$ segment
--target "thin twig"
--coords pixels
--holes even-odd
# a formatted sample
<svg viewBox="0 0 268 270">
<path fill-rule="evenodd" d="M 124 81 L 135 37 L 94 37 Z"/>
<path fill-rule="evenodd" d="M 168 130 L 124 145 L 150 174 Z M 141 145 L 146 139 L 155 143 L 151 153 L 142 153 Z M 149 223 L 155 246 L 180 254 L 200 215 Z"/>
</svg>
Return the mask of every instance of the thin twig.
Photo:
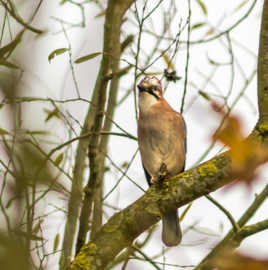
<svg viewBox="0 0 268 270">
<path fill-rule="evenodd" d="M 188 0 L 188 20 L 187 18 L 188 24 L 187 41 L 187 51 L 186 58 L 185 73 L 184 88 L 182 100 L 180 111 L 181 115 L 183 113 L 185 101 L 186 94 L 187 90 L 188 72 L 189 65 L 190 53 L 189 55 L 190 47 L 190 41 L 191 23 L 191 0 Z"/>
<path fill-rule="evenodd" d="M 9 8 L 7 4 L 2 0 L 0 0 L 0 2 L 5 9 L 5 10 L 9 12 L 9 13 L 18 23 L 22 25 L 27 29 L 37 34 L 42 34 L 43 32 L 43 30 L 40 30 L 36 28 L 31 26 L 23 21 L 21 17 L 17 14 L 14 11 L 13 6 L 12 6 Z"/>
<path fill-rule="evenodd" d="M 238 224 L 237 224 L 235 220 L 232 216 L 230 212 L 227 210 L 219 203 L 213 198 L 209 195 L 205 195 L 205 197 L 220 209 L 227 217 L 231 223 L 233 227 L 235 233 L 238 233 L 240 229 Z"/>
</svg>

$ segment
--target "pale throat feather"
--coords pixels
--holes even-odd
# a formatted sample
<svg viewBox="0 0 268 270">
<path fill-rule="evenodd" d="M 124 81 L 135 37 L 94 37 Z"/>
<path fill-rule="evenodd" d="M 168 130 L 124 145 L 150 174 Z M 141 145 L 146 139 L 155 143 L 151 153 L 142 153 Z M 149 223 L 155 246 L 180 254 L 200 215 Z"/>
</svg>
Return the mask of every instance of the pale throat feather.
<svg viewBox="0 0 268 270">
<path fill-rule="evenodd" d="M 139 109 L 141 113 L 145 113 L 151 106 L 159 102 L 157 98 L 154 96 L 146 92 L 143 92 L 139 93 Z"/>
</svg>

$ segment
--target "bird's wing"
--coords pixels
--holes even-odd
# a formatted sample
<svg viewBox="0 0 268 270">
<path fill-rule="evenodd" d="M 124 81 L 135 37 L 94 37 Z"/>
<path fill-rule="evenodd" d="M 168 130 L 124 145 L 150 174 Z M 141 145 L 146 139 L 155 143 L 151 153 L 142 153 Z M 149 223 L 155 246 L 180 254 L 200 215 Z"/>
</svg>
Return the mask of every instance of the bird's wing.
<svg viewBox="0 0 268 270">
<path fill-rule="evenodd" d="M 187 153 L 187 128 L 186 123 L 183 117 L 181 116 L 183 121 L 183 125 L 185 134 L 184 144 L 185 148 L 185 153 Z"/>
<path fill-rule="evenodd" d="M 186 132 L 187 132 L 186 128 L 186 124 L 182 115 L 172 109 L 172 121 L 171 119 L 172 124 L 168 127 L 173 130 L 169 133 L 171 134 L 169 146 L 169 151 L 172 152 L 174 147 L 174 142 L 179 143 L 181 146 L 180 150 L 185 152 L 184 153 L 179 151 L 177 154 L 185 155 L 184 156 L 184 163 L 181 171 L 179 172 L 183 172 L 185 167 L 185 157 L 187 149 L 187 143 Z"/>
<path fill-rule="evenodd" d="M 145 174 L 148 185 L 151 186 L 151 180 L 150 182 L 151 178 L 151 177 L 147 170 L 145 168 L 143 164 L 142 162 L 142 164 Z"/>
</svg>

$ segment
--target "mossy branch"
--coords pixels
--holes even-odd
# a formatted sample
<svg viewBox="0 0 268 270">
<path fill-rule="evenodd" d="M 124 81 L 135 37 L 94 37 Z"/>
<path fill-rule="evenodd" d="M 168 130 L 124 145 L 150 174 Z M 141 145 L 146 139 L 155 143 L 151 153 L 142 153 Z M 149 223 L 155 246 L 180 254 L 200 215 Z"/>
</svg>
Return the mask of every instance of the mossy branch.
<svg viewBox="0 0 268 270">
<path fill-rule="evenodd" d="M 161 216 L 173 209 L 180 207 L 202 196 L 214 191 L 223 186 L 233 181 L 231 161 L 227 152 L 206 162 L 195 168 L 188 170 L 183 173 L 166 180 L 163 182 L 152 186 L 147 193 L 127 208 L 112 216 L 104 226 L 100 230 L 92 241 L 84 247 L 72 263 L 72 269 L 104 269 L 107 264 L 114 259 L 116 255 L 124 249 L 132 244 L 133 240 L 161 219 Z M 259 133 L 255 130 L 252 135 L 262 141 Z M 91 250 L 93 247 L 95 251 L 93 256 Z"/>
<path fill-rule="evenodd" d="M 258 97 L 259 113 L 259 117 L 260 117 L 259 121 L 263 123 L 268 123 L 268 60 L 267 62 L 268 56 L 268 2 L 264 0 L 264 2 L 261 27 L 259 47 L 258 64 Z"/>
</svg>

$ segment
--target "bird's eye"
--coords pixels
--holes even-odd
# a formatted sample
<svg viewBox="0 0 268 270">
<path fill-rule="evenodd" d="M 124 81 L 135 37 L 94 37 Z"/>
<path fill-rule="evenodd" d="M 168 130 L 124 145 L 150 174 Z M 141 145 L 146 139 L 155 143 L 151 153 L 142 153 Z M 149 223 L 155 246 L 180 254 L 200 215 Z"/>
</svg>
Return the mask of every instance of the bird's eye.
<svg viewBox="0 0 268 270">
<path fill-rule="evenodd" d="M 154 90 L 160 92 L 160 89 L 157 85 L 156 87 L 155 85 Z"/>
<path fill-rule="evenodd" d="M 151 86 L 150 87 L 150 91 L 153 91 L 151 92 L 155 91 L 159 91 L 158 87 L 155 85 Z"/>
</svg>

